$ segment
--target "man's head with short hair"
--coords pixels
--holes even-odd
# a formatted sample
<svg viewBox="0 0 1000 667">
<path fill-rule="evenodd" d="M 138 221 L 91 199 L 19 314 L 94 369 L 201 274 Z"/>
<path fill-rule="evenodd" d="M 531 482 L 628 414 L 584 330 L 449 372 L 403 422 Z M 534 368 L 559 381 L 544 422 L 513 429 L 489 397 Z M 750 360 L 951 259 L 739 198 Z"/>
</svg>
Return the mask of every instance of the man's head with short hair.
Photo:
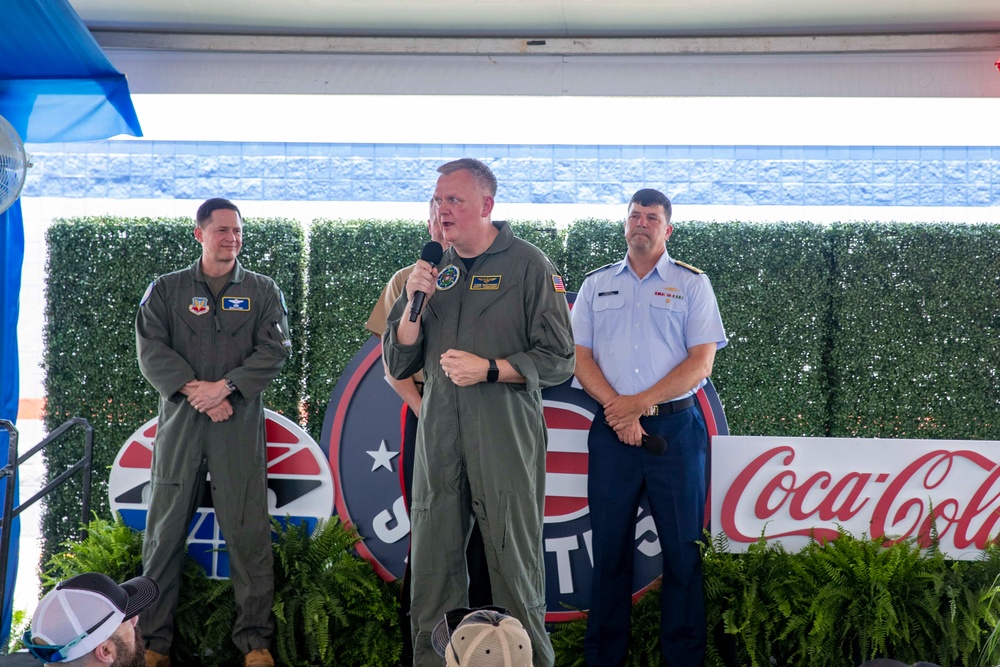
<svg viewBox="0 0 1000 667">
<path fill-rule="evenodd" d="M 30 629 L 25 632 L 22 639 L 31 654 L 46 663 L 69 663 L 83 665 L 103 665 L 127 667 L 144 664 L 144 648 L 136 623 L 137 615 L 156 601 L 159 596 L 159 588 L 154 580 L 142 576 L 131 579 L 120 585 L 105 575 L 98 573 L 84 573 L 70 578 L 60 583 L 42 598 L 34 613 Z"/>
<path fill-rule="evenodd" d="M 460 257 L 467 258 L 478 256 L 487 250 L 499 233 L 499 228 L 492 223 L 491 217 L 495 202 L 494 197 L 497 187 L 495 178 L 488 166 L 476 159 L 463 158 L 441 165 L 438 169 L 440 175 L 435 186 L 434 199 L 437 204 L 437 218 L 440 222 L 443 237 Z"/>
<path fill-rule="evenodd" d="M 489 197 L 495 197 L 497 190 L 497 180 L 491 169 L 485 163 L 473 158 L 462 158 L 443 164 L 436 170 L 443 175 L 449 175 L 458 171 L 466 171 L 470 173 L 476 182 L 485 192 Z"/>
<path fill-rule="evenodd" d="M 230 210 L 236 212 L 241 223 L 242 221 L 242 216 L 237 206 L 227 199 L 223 198 L 210 198 L 201 204 L 197 210 L 196 215 L 196 224 L 200 227 L 205 227 L 212 215 L 217 210 Z"/>
<path fill-rule="evenodd" d="M 529 636 L 521 623 L 500 607 L 486 607 L 477 609 L 460 609 L 448 611 L 432 632 L 432 644 L 436 652 L 445 658 L 446 667 L 532 667 L 532 650 Z"/>
<path fill-rule="evenodd" d="M 669 224 L 672 216 L 672 206 L 669 198 L 661 192 L 657 190 L 648 188 L 638 190 L 629 201 L 629 208 L 636 204 L 647 207 L 652 206 L 662 206 L 666 216 L 666 220 Z"/>
</svg>

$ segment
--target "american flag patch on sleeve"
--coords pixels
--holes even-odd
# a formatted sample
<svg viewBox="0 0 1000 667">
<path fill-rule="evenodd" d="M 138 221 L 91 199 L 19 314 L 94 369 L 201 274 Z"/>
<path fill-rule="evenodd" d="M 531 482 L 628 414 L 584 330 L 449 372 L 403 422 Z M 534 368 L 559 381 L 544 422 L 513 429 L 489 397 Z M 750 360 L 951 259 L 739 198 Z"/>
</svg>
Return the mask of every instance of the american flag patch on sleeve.
<svg viewBox="0 0 1000 667">
<path fill-rule="evenodd" d="M 553 273 L 552 279 L 554 290 L 559 293 L 566 293 L 564 282 L 561 276 Z"/>
</svg>

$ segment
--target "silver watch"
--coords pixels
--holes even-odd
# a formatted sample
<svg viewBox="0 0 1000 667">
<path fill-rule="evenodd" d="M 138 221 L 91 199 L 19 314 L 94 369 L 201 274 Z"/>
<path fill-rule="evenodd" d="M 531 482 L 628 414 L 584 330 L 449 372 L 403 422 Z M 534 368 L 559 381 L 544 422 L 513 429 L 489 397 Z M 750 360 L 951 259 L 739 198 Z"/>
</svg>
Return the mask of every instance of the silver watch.
<svg viewBox="0 0 1000 667">
<path fill-rule="evenodd" d="M 238 390 L 238 388 L 233 381 L 228 378 L 224 378 L 225 384 L 227 389 L 232 393 L 236 393 Z"/>
</svg>

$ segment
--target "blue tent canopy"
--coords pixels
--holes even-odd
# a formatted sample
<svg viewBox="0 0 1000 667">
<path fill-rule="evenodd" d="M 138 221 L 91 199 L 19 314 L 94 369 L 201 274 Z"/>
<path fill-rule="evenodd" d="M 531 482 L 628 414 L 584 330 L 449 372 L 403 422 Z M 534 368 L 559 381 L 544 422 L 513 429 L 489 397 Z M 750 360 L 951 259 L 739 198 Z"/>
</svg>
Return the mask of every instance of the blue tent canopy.
<svg viewBox="0 0 1000 667">
<path fill-rule="evenodd" d="M 124 75 L 116 71 L 67 0 L 7 0 L 0 23 L 0 114 L 9 121 L 26 142 L 54 142 L 96 140 L 122 134 L 141 136 L 141 131 Z"/>
<path fill-rule="evenodd" d="M 113 67 L 67 0 L 5 0 L 0 23 L 0 115 L 8 120 L 24 141 L 42 143 L 99 140 L 122 134 L 141 136 L 141 131 L 124 76 Z M 18 348 L 16 336 L 24 245 L 23 224 L 19 201 L 0 215 L 0 384 L 0 418 L 16 422 L 19 394 Z M 0 630 L 0 645 L 5 645 L 9 634 L 17 565 L 17 540 L 19 529 L 16 520 L 10 527 L 12 541 Z M 0 466 L 7 465 L 8 437 L 6 431 L 0 431 Z"/>
</svg>

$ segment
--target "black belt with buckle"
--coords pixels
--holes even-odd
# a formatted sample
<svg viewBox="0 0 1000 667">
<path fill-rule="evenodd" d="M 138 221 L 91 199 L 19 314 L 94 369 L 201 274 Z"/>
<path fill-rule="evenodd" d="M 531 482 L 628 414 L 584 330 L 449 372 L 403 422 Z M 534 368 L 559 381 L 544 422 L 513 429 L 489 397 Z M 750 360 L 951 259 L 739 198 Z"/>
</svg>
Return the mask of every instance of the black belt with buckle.
<svg viewBox="0 0 1000 667">
<path fill-rule="evenodd" d="M 642 416 L 659 416 L 672 414 L 686 410 L 695 404 L 695 399 L 692 395 L 685 398 L 654 405 L 647 409 Z"/>
</svg>

